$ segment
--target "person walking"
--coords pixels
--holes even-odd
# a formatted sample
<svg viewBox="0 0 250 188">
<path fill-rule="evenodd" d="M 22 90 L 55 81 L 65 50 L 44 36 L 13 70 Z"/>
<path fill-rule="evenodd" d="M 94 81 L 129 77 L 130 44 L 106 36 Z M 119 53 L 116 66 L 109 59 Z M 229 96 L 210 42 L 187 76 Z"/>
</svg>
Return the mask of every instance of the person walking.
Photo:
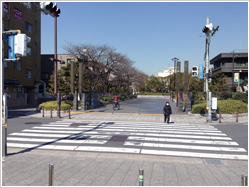
<svg viewBox="0 0 250 188">
<path fill-rule="evenodd" d="M 119 96 L 118 98 L 117 94 L 115 94 L 114 99 L 114 104 L 116 109 L 118 109 L 118 100 Z"/>
<path fill-rule="evenodd" d="M 164 119 L 164 123 L 166 123 L 166 119 L 167 119 L 167 123 L 169 124 L 170 114 L 172 114 L 172 110 L 170 105 L 168 101 L 167 100 L 166 104 L 163 109 Z"/>
</svg>

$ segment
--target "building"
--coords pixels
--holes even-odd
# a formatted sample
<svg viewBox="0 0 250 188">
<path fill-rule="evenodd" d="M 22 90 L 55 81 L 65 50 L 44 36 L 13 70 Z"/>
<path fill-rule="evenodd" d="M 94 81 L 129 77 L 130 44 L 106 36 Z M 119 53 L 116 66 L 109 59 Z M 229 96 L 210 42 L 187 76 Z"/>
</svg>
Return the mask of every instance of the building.
<svg viewBox="0 0 250 188">
<path fill-rule="evenodd" d="M 233 72 L 235 73 L 239 73 L 239 85 L 243 83 L 243 82 L 246 83 L 248 82 L 248 53 L 246 52 L 234 52 L 229 53 L 221 53 L 210 60 L 210 64 L 213 65 L 212 74 L 217 73 L 215 72 L 222 71 L 227 77 L 228 89 L 231 89 L 233 84 L 232 82 L 233 82 L 232 78 Z M 234 85 L 235 89 L 238 85 L 238 82 L 234 82 Z M 234 54 L 234 59 L 233 57 Z M 234 65 L 233 63 L 234 61 Z"/>
<path fill-rule="evenodd" d="M 159 77 L 163 78 L 167 77 L 173 74 L 174 72 L 174 67 L 169 67 L 168 69 L 163 71 L 164 72 L 158 72 L 158 78 L 161 78 Z"/>
<path fill-rule="evenodd" d="M 15 30 L 19 30 L 26 35 L 32 39 L 27 45 L 28 50 L 30 51 L 26 56 L 15 62 L 11 61 L 3 61 L 4 73 L 3 71 L 4 79 L 4 93 L 35 93 L 35 88 L 40 82 L 41 76 L 40 72 L 41 72 L 41 34 L 41 12 L 38 10 L 39 4 L 38 2 L 2 2 L 3 8 L 3 31 Z M 8 59 L 8 41 L 5 37 L 3 48 L 4 48 L 3 52 L 4 54 L 2 55 L 4 59 Z"/>
<path fill-rule="evenodd" d="M 41 82 L 38 87 L 39 93 L 41 93 L 45 92 L 47 87 L 49 87 L 49 83 L 50 77 L 53 73 L 54 69 L 54 63 L 53 58 L 54 60 L 54 54 L 42 54 L 41 57 Z M 58 60 L 57 65 L 57 70 L 59 70 L 64 66 L 66 67 L 69 63 L 73 61 L 74 62 L 79 61 L 74 55 L 68 54 L 57 54 L 57 59 L 61 61 L 59 62 Z M 87 65 L 86 63 L 84 64 L 86 68 L 90 71 L 93 71 L 93 67 L 91 59 L 89 59 Z"/>
</svg>

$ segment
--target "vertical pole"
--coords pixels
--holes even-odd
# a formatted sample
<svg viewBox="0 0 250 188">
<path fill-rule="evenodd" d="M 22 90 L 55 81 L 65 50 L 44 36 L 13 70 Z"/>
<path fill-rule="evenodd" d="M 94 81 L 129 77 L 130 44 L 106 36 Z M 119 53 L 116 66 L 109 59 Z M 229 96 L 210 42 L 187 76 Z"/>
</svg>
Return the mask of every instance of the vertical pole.
<svg viewBox="0 0 250 188">
<path fill-rule="evenodd" d="M 81 97 L 83 86 L 83 62 L 79 62 L 79 93 Z"/>
<path fill-rule="evenodd" d="M 44 106 L 42 106 L 42 117 L 44 117 Z"/>
<path fill-rule="evenodd" d="M 139 108 L 139 116 L 140 114 L 140 106 Z"/>
<path fill-rule="evenodd" d="M 241 175 L 241 186 L 248 186 L 248 183 L 247 182 L 248 176 L 244 175 Z"/>
<path fill-rule="evenodd" d="M 4 93 L 4 97 L 3 95 L 4 99 L 4 105 L 5 115 L 4 113 L 5 117 L 5 157 L 7 154 L 7 125 L 8 113 L 7 98 L 7 93 Z"/>
<path fill-rule="evenodd" d="M 238 124 L 238 110 L 237 108 L 236 115 L 236 121 Z"/>
<path fill-rule="evenodd" d="M 221 123 L 221 110 L 219 110 L 219 123 Z"/>
<path fill-rule="evenodd" d="M 61 100 L 60 93 L 57 93 L 57 117 L 60 118 L 60 106 Z"/>
<path fill-rule="evenodd" d="M 54 16 L 54 94 L 58 93 L 57 92 L 57 18 L 58 17 Z"/>
<path fill-rule="evenodd" d="M 69 114 L 69 119 L 71 119 L 70 114 L 70 108 L 68 108 Z"/>
<path fill-rule="evenodd" d="M 50 108 L 50 118 L 52 118 L 52 105 Z"/>
<path fill-rule="evenodd" d="M 234 50 L 233 52 L 233 63 L 232 61 L 233 65 L 232 78 L 232 92 L 234 92 Z"/>
<path fill-rule="evenodd" d="M 144 169 L 139 169 L 139 186 L 144 186 Z"/>
<path fill-rule="evenodd" d="M 49 186 L 53 186 L 53 182 L 54 168 L 54 164 L 49 164 Z"/>
</svg>

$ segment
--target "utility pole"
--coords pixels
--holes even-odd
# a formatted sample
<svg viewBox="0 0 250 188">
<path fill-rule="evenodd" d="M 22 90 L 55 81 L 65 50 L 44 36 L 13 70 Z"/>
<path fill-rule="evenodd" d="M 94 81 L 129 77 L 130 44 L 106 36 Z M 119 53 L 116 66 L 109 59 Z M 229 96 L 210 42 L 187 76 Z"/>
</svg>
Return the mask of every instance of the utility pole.
<svg viewBox="0 0 250 188">
<path fill-rule="evenodd" d="M 209 48 L 211 40 L 211 38 L 215 33 L 218 29 L 219 27 L 218 25 L 216 29 L 215 30 L 212 23 L 209 23 L 209 17 L 207 17 L 206 24 L 203 29 L 202 31 L 206 34 L 206 42 L 205 59 L 205 70 L 206 68 L 205 77 L 206 77 L 205 82 L 205 87 L 207 103 L 207 122 L 211 123 L 210 122 L 212 121 L 211 110 L 211 93 L 209 93 L 208 83 L 209 75 Z M 213 30 L 213 34 L 212 32 Z"/>
</svg>

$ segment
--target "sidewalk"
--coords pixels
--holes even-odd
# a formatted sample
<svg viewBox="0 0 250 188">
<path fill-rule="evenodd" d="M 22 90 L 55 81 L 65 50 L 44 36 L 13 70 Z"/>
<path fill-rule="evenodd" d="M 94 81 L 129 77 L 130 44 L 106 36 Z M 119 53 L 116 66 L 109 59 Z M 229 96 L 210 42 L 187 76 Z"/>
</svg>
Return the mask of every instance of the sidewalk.
<svg viewBox="0 0 250 188">
<path fill-rule="evenodd" d="M 70 115 L 71 119 L 80 120 L 95 120 L 118 121 L 125 121 L 148 122 L 163 122 L 164 118 L 162 114 L 147 114 L 143 113 L 139 115 L 139 113 L 119 113 L 119 111 L 115 111 L 112 115 L 112 111 L 111 113 L 97 112 L 91 112 L 87 111 L 87 113 L 85 112 L 78 111 L 76 112 L 71 112 Z M 200 115 L 201 114 L 193 115 L 195 114 L 190 115 L 186 114 L 174 114 L 172 115 L 171 116 L 171 123 L 182 124 L 195 124 L 206 123 L 206 116 Z M 235 123 L 236 125 L 239 123 L 248 124 L 248 116 L 246 115 L 242 115 L 244 116 L 239 115 L 238 119 L 238 123 L 236 123 L 236 119 L 235 115 L 222 114 L 221 123 L 222 124 L 228 123 L 233 124 Z M 69 119 L 69 113 L 67 112 L 61 111 L 60 114 L 61 115 L 61 119 Z M 42 113 L 39 113 L 35 114 L 26 116 L 26 118 L 42 118 Z M 218 117 L 214 115 L 210 124 L 220 124 L 219 121 Z M 50 118 L 50 111 L 45 111 L 44 116 L 44 118 Z M 55 110 L 52 114 L 52 118 L 56 118 L 57 117 L 57 113 Z"/>
<path fill-rule="evenodd" d="M 26 152 L 17 153 L 23 149 L 9 148 L 8 152 L 13 154 L 7 157 L 3 164 L 3 181 L 2 185 L 9 186 L 48 186 L 49 172 L 49 164 L 54 164 L 54 186 L 139 186 L 139 169 L 144 169 L 144 186 L 241 186 L 241 175 L 248 175 L 248 161 L 226 160 L 212 160 L 197 158 L 176 157 L 129 154 L 100 153 L 88 152 L 37 150 L 33 150 Z"/>
</svg>

